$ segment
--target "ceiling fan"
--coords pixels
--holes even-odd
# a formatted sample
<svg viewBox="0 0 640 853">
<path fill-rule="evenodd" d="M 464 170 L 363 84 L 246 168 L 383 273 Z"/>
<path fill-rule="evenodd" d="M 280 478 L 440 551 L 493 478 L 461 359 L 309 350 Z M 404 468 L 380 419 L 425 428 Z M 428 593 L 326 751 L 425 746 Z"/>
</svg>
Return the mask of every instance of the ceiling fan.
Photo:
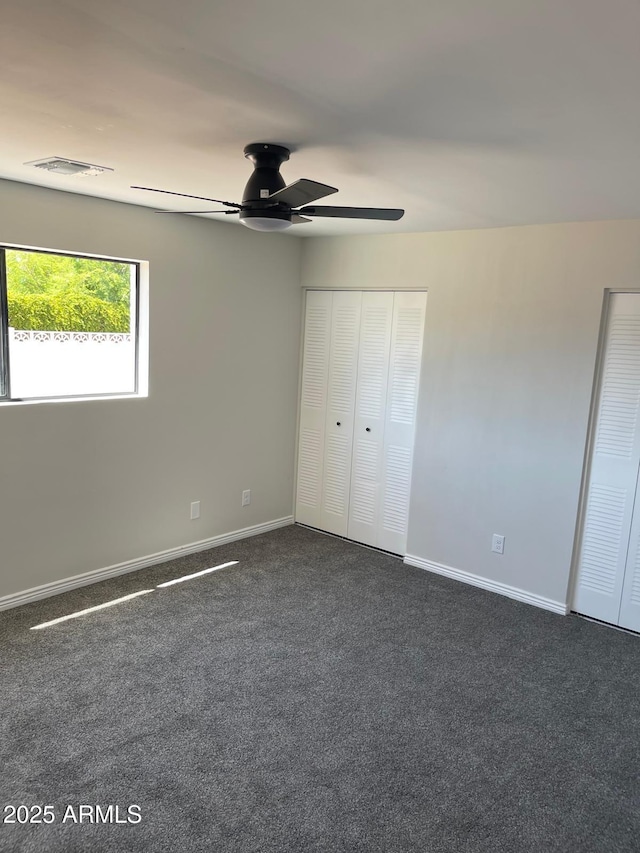
<svg viewBox="0 0 640 853">
<path fill-rule="evenodd" d="M 283 146 L 267 143 L 251 143 L 244 148 L 244 156 L 254 164 L 254 171 L 246 185 L 241 203 L 237 203 L 147 187 L 135 186 L 131 188 L 213 202 L 222 205 L 225 210 L 176 211 L 157 211 L 164 213 L 213 213 L 238 214 L 241 222 L 251 229 L 261 231 L 282 231 L 293 225 L 310 222 L 309 217 L 336 217 L 341 218 L 397 221 L 405 214 L 403 209 L 366 208 L 327 206 L 315 206 L 310 203 L 339 191 L 335 188 L 312 180 L 301 179 L 287 186 L 279 171 L 281 164 L 289 159 L 290 150 Z"/>
</svg>

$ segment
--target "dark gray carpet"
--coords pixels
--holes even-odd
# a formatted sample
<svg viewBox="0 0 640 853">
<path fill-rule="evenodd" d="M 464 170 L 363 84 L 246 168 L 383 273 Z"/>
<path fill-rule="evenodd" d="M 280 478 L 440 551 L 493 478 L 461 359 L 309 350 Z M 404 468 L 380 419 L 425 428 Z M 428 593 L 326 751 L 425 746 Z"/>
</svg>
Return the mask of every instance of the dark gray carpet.
<svg viewBox="0 0 640 853">
<path fill-rule="evenodd" d="M 629 853 L 640 849 L 640 761 L 640 638 L 572 617 L 564 618 L 408 567 L 395 558 L 297 527 L 289 527 L 0 614 L 1 804 L 53 804 L 55 824 L 0 826 L 0 850 L 57 853 L 179 853 L 295 853 L 346 851 L 412 853 L 593 851 Z M 28 630 L 33 625 L 233 558 L 241 562 L 236 566 L 39 632 Z M 130 803 L 142 806 L 140 824 L 77 825 L 60 822 L 68 805 L 119 805 L 121 820 Z"/>
</svg>

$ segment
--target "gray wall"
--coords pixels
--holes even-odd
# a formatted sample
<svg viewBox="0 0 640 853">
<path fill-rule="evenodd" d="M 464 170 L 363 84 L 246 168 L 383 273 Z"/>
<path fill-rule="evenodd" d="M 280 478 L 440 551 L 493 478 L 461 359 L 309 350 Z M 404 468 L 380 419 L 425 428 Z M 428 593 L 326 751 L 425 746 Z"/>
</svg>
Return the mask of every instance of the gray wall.
<svg viewBox="0 0 640 853">
<path fill-rule="evenodd" d="M 291 514 L 298 378 L 300 313 L 300 240 L 187 217 L 160 216 L 147 209 L 9 182 L 0 182 L 0 242 L 145 260 L 150 262 L 150 393 L 149 398 L 0 406 L 0 596 Z M 189 503 L 200 499 L 202 518 L 189 521 Z M 252 506 L 240 508 L 241 490 L 252 489 Z"/>
<path fill-rule="evenodd" d="M 311 288 L 428 288 L 427 325 L 415 451 L 408 553 L 564 603 L 567 594 L 604 288 L 640 288 L 640 221 L 551 225 L 462 232 L 310 239 L 303 242 L 302 283 Z M 490 553 L 491 533 L 507 536 L 504 556 Z"/>
<path fill-rule="evenodd" d="M 150 261 L 150 397 L 143 399 L 0 406 L 0 596 L 291 514 L 301 308 L 300 259 L 304 287 L 371 288 L 428 288 L 427 330 L 416 444 L 408 552 L 561 602 L 567 590 L 604 288 L 640 288 L 640 221 L 585 223 L 461 232 L 295 240 L 186 217 L 159 217 L 147 209 L 0 181 L 0 242 L 140 259 Z M 504 557 L 489 552 L 493 531 L 507 535 Z M 189 521 L 189 502 L 202 501 L 202 519 Z M 252 488 L 252 506 L 240 508 L 240 492 Z"/>
</svg>

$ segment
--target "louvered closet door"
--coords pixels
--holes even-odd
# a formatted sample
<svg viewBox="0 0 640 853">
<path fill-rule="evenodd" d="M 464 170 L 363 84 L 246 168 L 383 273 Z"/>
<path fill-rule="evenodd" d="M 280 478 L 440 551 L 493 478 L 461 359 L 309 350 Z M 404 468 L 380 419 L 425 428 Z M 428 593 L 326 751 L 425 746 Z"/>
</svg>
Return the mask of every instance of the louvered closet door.
<svg viewBox="0 0 640 853">
<path fill-rule="evenodd" d="M 413 453 L 426 307 L 426 293 L 396 292 L 394 300 L 384 438 L 381 497 L 382 501 L 377 544 L 380 548 L 399 554 L 406 554 L 406 548 Z"/>
<path fill-rule="evenodd" d="M 322 527 L 322 481 L 326 422 L 332 300 L 333 294 L 329 291 L 308 291 L 306 299 L 306 309 L 304 333 L 297 485 L 296 510 L 296 521 L 315 527 Z"/>
<path fill-rule="evenodd" d="M 624 586 L 623 617 L 630 622 L 636 621 L 640 600 L 638 579 L 638 518 L 633 525 L 633 538 L 629 549 L 640 456 L 639 402 L 640 398 L 640 296 L 633 294 L 613 294 L 610 303 L 604 362 L 582 540 L 574 608 L 577 612 L 618 625 Z"/>
<path fill-rule="evenodd" d="M 349 510 L 348 538 L 377 547 L 380 513 L 384 442 L 385 415 L 393 309 L 393 292 L 365 292 L 362 296 L 361 323 L 354 424 L 353 453 Z"/>
<path fill-rule="evenodd" d="M 640 497 L 640 485 L 636 487 L 634 517 L 632 523 L 632 527 L 623 583 L 618 625 L 635 631 L 640 632 L 640 507 L 639 503 Z M 637 368 L 640 370 L 640 363 Z"/>
<path fill-rule="evenodd" d="M 621 384 L 620 392 L 624 391 L 626 402 L 622 411 L 626 417 L 627 448 L 632 448 L 630 462 L 640 457 L 639 437 L 640 429 L 639 407 L 640 399 L 640 295 L 632 294 L 618 294 L 615 299 L 622 297 L 629 313 L 616 317 L 618 333 L 616 345 L 618 351 L 624 354 L 624 372 L 620 377 Z M 624 575 L 618 624 L 623 627 L 640 632 L 640 476 L 636 481 L 633 517 Z M 625 428 L 620 420 L 617 431 L 621 438 Z"/>
<path fill-rule="evenodd" d="M 347 535 L 354 421 L 354 415 L 362 293 L 358 291 L 333 293 L 328 378 L 328 384 L 323 475 L 322 510 L 320 527 L 324 530 L 343 536 Z"/>
</svg>

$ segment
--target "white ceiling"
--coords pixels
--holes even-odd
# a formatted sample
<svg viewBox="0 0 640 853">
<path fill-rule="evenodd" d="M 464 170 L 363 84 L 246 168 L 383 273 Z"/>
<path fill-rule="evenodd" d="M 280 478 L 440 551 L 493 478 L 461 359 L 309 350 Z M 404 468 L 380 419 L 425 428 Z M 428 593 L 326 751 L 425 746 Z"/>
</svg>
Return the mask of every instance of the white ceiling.
<svg viewBox="0 0 640 853">
<path fill-rule="evenodd" d="M 287 183 L 303 176 L 341 188 L 329 204 L 405 207 L 405 218 L 394 224 L 320 219 L 294 229 L 300 235 L 442 230 L 561 221 L 640 217 L 640 111 L 638 107 L 640 10 L 637 0 L 368 0 L 3 0 L 0 24 L 0 177 L 155 207 L 159 197 L 128 189 L 133 183 L 236 201 L 252 169 L 241 153 L 248 141 L 283 143 L 297 151 L 281 170 Z M 62 177 L 22 165 L 25 161 L 57 155 L 114 167 L 114 172 L 95 177 Z M 175 209 L 192 209 L 194 205 L 176 200 Z"/>
</svg>

